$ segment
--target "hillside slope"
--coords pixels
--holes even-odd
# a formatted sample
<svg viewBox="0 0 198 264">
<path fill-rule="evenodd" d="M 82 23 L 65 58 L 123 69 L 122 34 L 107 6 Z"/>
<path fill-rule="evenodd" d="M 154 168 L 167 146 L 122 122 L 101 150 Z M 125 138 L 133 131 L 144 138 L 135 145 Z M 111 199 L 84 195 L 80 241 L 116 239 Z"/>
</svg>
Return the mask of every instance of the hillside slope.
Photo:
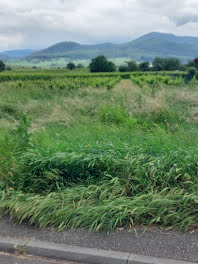
<svg viewBox="0 0 198 264">
<path fill-rule="evenodd" d="M 198 56 L 198 37 L 186 37 L 176 36 L 172 34 L 168 34 L 154 32 L 144 35 L 137 39 L 127 43 L 122 44 L 118 44 L 106 43 L 94 45 L 82 45 L 78 43 L 72 42 L 66 42 L 58 43 L 46 49 L 33 53 L 28 59 L 47 59 L 64 57 L 72 60 L 79 59 L 90 59 L 94 57 L 102 54 L 110 58 L 128 57 L 134 59 L 141 61 L 143 60 L 147 60 L 151 61 L 155 56 L 161 56 L 165 57 L 176 56 L 180 58 L 181 60 L 186 61 L 195 57 Z"/>
</svg>

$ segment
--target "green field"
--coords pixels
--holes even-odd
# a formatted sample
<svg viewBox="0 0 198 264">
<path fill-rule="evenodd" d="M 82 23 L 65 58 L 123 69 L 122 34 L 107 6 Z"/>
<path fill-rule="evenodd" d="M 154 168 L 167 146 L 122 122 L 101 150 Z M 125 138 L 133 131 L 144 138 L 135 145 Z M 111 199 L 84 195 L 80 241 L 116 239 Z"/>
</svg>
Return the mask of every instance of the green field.
<svg viewBox="0 0 198 264">
<path fill-rule="evenodd" d="M 0 74 L 0 215 L 9 214 L 14 220 L 25 221 L 40 227 L 50 226 L 59 230 L 70 228 L 86 228 L 98 231 L 102 229 L 110 231 L 119 228 L 134 228 L 138 225 L 157 225 L 171 227 L 184 230 L 198 227 L 198 82 L 193 80 L 186 85 L 180 73 L 169 75 L 131 74 L 66 74 L 62 72 L 54 71 L 36 72 L 13 72 Z"/>
<path fill-rule="evenodd" d="M 72 59 L 61 57 L 63 58 L 53 58 L 49 59 L 34 58 L 30 60 L 26 59 L 9 59 L 6 63 L 12 67 L 14 66 L 23 67 L 34 67 L 34 66 L 48 69 L 49 68 L 66 67 L 68 63 L 72 61 L 72 62 L 76 64 L 76 65 L 81 64 L 86 67 L 90 64 L 91 60 L 92 59 L 76 59 L 70 60 Z M 118 66 L 125 63 L 126 61 L 130 61 L 132 59 L 129 57 L 122 57 L 118 58 L 110 58 L 109 60 L 116 64 Z"/>
</svg>

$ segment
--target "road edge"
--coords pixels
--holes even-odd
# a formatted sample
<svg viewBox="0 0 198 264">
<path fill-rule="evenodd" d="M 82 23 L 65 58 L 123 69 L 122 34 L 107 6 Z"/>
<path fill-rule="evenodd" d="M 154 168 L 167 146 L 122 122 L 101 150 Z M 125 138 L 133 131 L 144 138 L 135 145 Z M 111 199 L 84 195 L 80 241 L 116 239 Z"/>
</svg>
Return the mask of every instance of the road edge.
<svg viewBox="0 0 198 264">
<path fill-rule="evenodd" d="M 22 254 L 24 253 L 29 255 L 47 258 L 61 260 L 76 262 L 80 262 L 90 264 L 194 264 L 196 263 L 172 259 L 166 259 L 128 253 L 109 250 L 105 250 L 93 248 L 89 248 L 76 246 L 57 244 L 58 243 L 45 242 L 37 240 L 30 240 L 0 237 L 0 251 L 15 254 Z"/>
</svg>

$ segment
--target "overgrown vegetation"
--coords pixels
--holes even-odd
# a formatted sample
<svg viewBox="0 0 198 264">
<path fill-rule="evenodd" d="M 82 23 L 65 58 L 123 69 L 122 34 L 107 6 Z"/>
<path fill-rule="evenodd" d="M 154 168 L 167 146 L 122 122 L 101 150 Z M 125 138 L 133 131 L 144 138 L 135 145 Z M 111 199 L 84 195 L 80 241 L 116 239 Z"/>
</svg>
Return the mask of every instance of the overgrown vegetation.
<svg viewBox="0 0 198 264">
<path fill-rule="evenodd" d="M 30 76 L 41 76 L 40 79 L 35 77 L 31 79 L 20 77 L 31 75 L 20 73 L 10 73 L 10 76 L 15 76 L 15 79 L 0 82 L 0 180 L 0 215 L 9 214 L 15 219 L 21 221 L 25 220 L 40 227 L 54 227 L 60 230 L 68 228 L 87 228 L 97 231 L 104 229 L 109 231 L 118 228 L 130 228 L 139 225 L 159 225 L 178 228 L 184 230 L 197 227 L 198 215 L 197 211 L 198 201 L 198 150 L 197 146 L 198 132 L 198 105 L 197 101 L 198 93 L 195 77 L 188 83 L 182 73 L 167 75 L 160 75 L 135 73 L 130 76 L 127 72 L 124 76 L 131 79 L 124 79 L 113 73 L 109 75 L 93 75 L 89 74 L 64 76 L 55 71 L 52 78 L 42 78 L 42 73 L 36 72 Z M 0 77 L 7 76 L 3 73 Z"/>
</svg>

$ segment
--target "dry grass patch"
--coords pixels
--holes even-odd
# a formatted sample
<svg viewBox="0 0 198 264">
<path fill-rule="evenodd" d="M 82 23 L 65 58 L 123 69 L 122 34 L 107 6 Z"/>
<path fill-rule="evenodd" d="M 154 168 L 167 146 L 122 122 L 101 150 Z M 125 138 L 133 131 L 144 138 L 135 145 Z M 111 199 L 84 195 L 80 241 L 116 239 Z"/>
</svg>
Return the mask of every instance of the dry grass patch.
<svg viewBox="0 0 198 264">
<path fill-rule="evenodd" d="M 175 91 L 174 95 L 176 99 L 177 100 L 181 102 L 186 103 L 190 105 L 198 105 L 198 91 L 194 91 L 186 89 L 182 89 L 184 90 L 179 90 Z"/>
<path fill-rule="evenodd" d="M 38 130 L 38 129 L 46 127 L 44 126 L 51 123 L 56 123 L 62 125 L 69 126 L 69 124 L 72 118 L 71 117 L 68 113 L 61 105 L 58 105 L 54 107 L 53 106 L 52 111 L 51 111 L 47 114 L 36 119 L 32 122 L 32 131 Z"/>
<path fill-rule="evenodd" d="M 198 123 L 198 91 L 193 90 L 183 89 L 184 90 L 179 90 L 175 91 L 174 96 L 175 100 L 179 103 L 182 103 L 186 105 L 186 107 L 188 107 L 189 116 L 185 119 L 189 122 Z"/>
<path fill-rule="evenodd" d="M 131 81 L 132 80 L 124 80 L 122 79 L 118 84 L 117 83 L 113 89 L 114 92 L 128 92 L 126 91 L 130 92 L 131 91 L 136 92 L 140 91 L 140 88 L 139 87 L 134 85 Z"/>
</svg>

